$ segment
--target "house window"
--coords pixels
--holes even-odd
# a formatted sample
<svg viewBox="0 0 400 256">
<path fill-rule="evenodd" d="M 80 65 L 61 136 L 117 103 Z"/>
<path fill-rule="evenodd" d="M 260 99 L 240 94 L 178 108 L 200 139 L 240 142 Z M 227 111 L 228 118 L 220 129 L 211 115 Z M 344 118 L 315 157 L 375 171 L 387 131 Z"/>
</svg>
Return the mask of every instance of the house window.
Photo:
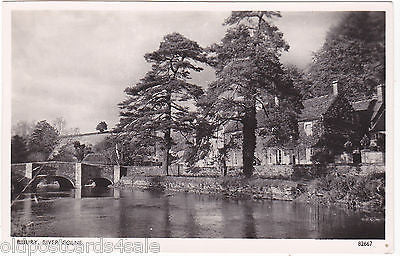
<svg viewBox="0 0 400 256">
<path fill-rule="evenodd" d="M 306 135 L 308 136 L 312 136 L 313 132 L 312 134 L 312 122 L 305 122 L 304 125 L 304 130 Z"/>
<path fill-rule="evenodd" d="M 282 150 L 278 149 L 277 148 L 276 155 L 276 162 L 277 164 L 281 164 L 282 160 Z"/>
<path fill-rule="evenodd" d="M 235 151 L 233 154 L 233 162 L 236 167 L 238 164 L 236 153 Z"/>
<path fill-rule="evenodd" d="M 290 150 L 290 164 L 295 164 L 296 162 L 296 154 L 295 150 Z"/>
<path fill-rule="evenodd" d="M 272 155 L 271 150 L 268 149 L 267 152 L 266 156 L 267 160 L 267 163 L 270 164 L 272 163 Z"/>
</svg>

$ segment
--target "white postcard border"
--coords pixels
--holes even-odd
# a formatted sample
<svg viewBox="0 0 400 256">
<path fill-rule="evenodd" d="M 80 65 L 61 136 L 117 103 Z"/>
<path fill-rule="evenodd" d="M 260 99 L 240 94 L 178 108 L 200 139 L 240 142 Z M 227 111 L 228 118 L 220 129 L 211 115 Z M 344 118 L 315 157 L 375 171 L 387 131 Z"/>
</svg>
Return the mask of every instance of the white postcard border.
<svg viewBox="0 0 400 256">
<path fill-rule="evenodd" d="M 389 253 L 394 251 L 394 143 L 394 95 L 395 91 L 394 84 L 394 24 L 392 2 L 328 2 L 274 3 L 254 2 L 248 3 L 228 2 L 224 3 L 194 2 L 179 3 L 173 2 L 168 3 L 156 2 L 139 2 L 133 3 L 119 2 L 3 2 L 3 26 L 3 56 L 2 63 L 3 67 L 2 110 L 2 149 L 1 196 L 2 202 L 1 221 L 1 241 L 10 241 L 10 211 L 9 207 L 10 199 L 10 172 L 10 154 L 11 114 L 11 38 L 10 34 L 11 22 L 10 15 L 12 10 L 105 10 L 151 10 L 162 7 L 162 10 L 230 10 L 271 9 L 285 11 L 350 11 L 361 10 L 386 11 L 386 39 L 387 85 L 386 89 L 387 109 L 386 125 L 387 129 L 386 180 L 386 225 L 385 230 L 386 236 L 385 240 L 373 240 L 374 247 L 360 247 L 356 245 L 359 240 L 322 240 L 300 239 L 180 239 L 176 238 L 160 239 L 154 238 L 150 240 L 160 242 L 162 253 L 239 253 L 243 254 L 284 253 Z M 87 241 L 97 241 L 96 238 L 71 238 L 71 240 L 80 239 Z M 111 241 L 116 241 L 119 239 L 107 239 Z"/>
</svg>

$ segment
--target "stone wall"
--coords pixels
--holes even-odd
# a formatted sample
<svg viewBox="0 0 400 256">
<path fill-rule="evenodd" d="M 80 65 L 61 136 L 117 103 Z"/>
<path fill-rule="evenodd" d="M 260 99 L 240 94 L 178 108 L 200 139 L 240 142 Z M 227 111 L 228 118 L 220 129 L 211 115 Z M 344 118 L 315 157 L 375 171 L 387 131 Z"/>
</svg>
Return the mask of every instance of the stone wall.
<svg viewBox="0 0 400 256">
<path fill-rule="evenodd" d="M 222 177 L 223 175 L 222 171 L 215 167 L 198 167 L 186 168 L 181 165 L 178 170 L 178 165 L 172 165 L 169 170 L 169 175 L 172 176 L 197 177 Z M 293 167 L 290 165 L 262 165 L 258 166 L 255 166 L 254 175 L 258 177 L 267 178 L 288 178 L 292 175 L 293 171 Z M 157 166 L 128 166 L 127 169 L 127 175 L 125 175 L 129 177 L 140 176 L 164 176 L 164 174 L 161 167 Z M 227 176 L 241 176 L 242 169 L 238 167 L 228 167 Z"/>
<path fill-rule="evenodd" d="M 204 177 L 215 177 L 222 176 L 222 173 L 214 167 L 199 167 L 187 168 L 182 165 L 171 165 L 169 169 L 169 176 L 181 176 Z M 127 171 L 126 176 L 130 177 L 139 176 L 163 176 L 165 175 L 162 169 L 162 167 L 158 166 L 130 166 L 124 167 Z"/>
<path fill-rule="evenodd" d="M 308 179 L 312 179 L 331 172 L 350 173 L 361 175 L 366 175 L 375 172 L 380 173 L 385 172 L 385 166 L 382 164 L 363 164 L 359 165 L 337 164 L 332 164 L 327 166 L 321 165 L 260 165 L 254 167 L 254 176 L 257 177 L 271 179 L 277 178 L 282 179 L 299 179 L 303 178 Z M 197 177 L 223 177 L 223 172 L 214 167 L 195 167 L 191 169 L 186 169 L 181 166 L 178 176 L 178 173 L 176 165 L 175 168 L 170 168 L 169 172 L 170 176 Z M 142 176 L 164 176 L 164 174 L 161 167 L 157 166 L 151 166 L 147 167 L 143 166 L 131 166 L 127 168 L 127 177 Z M 227 176 L 234 177 L 241 176 L 243 170 L 239 167 L 228 167 Z"/>
<path fill-rule="evenodd" d="M 385 173 L 386 169 L 385 165 L 381 164 L 364 164 L 360 166 L 360 170 L 359 175 L 364 176 L 366 176 L 373 173 Z"/>
<path fill-rule="evenodd" d="M 293 172 L 293 165 L 260 165 L 258 166 L 254 166 L 254 176 L 264 178 L 290 178 Z M 206 177 L 223 177 L 223 171 L 215 167 L 197 167 L 186 171 L 180 172 L 180 176 L 185 176 Z M 242 167 L 228 167 L 227 176 L 241 176 L 242 172 Z"/>
<path fill-rule="evenodd" d="M 375 151 L 370 151 L 362 150 L 361 153 L 361 162 L 364 163 L 368 164 L 375 163 L 383 164 L 385 161 L 383 152 Z"/>
<path fill-rule="evenodd" d="M 216 167 L 195 167 L 193 168 L 187 169 L 180 172 L 180 176 L 203 177 L 219 177 L 223 176 L 222 170 L 218 170 Z"/>
<path fill-rule="evenodd" d="M 271 165 L 267 165 L 263 166 L 255 166 L 254 169 L 254 174 L 264 178 L 290 178 L 293 173 L 293 167 L 290 165 L 279 165 L 275 166 Z"/>
<path fill-rule="evenodd" d="M 206 194 L 212 194 L 230 197 L 243 197 L 257 199 L 291 200 L 293 200 L 296 196 L 296 191 L 297 183 L 290 181 L 263 179 L 255 178 L 249 179 L 245 179 L 238 177 L 221 177 L 217 178 L 209 177 L 196 177 L 156 176 L 152 177 L 146 176 L 138 176 L 134 177 L 124 177 L 121 179 L 120 186 L 132 187 L 133 188 L 158 190 L 169 192 L 186 192 Z"/>
<path fill-rule="evenodd" d="M 128 166 L 126 167 L 127 171 L 127 177 L 144 176 L 159 176 L 163 175 L 162 170 L 162 168 L 158 166 Z"/>
<path fill-rule="evenodd" d="M 374 173 L 385 173 L 385 166 L 382 164 L 371 164 L 351 165 L 344 165 L 346 164 L 340 165 L 337 164 L 333 165 L 334 164 L 327 166 L 327 169 L 328 173 L 333 173 L 335 172 L 341 174 L 348 174 L 356 176 L 367 176 Z"/>
<path fill-rule="evenodd" d="M 282 178 L 287 179 L 291 177 L 293 173 L 293 166 L 291 165 L 261 165 L 257 166 L 254 166 L 254 171 L 253 175 L 257 177 L 266 178 Z M 227 175 L 230 176 L 240 176 L 242 172 L 242 168 L 229 168 Z"/>
</svg>

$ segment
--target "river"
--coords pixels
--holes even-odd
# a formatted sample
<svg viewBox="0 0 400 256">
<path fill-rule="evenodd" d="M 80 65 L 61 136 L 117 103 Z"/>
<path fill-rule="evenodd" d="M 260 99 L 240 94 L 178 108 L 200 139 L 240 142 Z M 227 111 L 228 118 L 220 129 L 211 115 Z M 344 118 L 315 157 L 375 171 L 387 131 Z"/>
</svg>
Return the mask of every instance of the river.
<svg viewBox="0 0 400 256">
<path fill-rule="evenodd" d="M 18 237 L 18 227 L 22 225 L 28 227 L 31 236 L 56 237 L 128 237 L 207 238 L 256 238 L 339 239 L 384 239 L 385 229 L 384 216 L 376 213 L 357 212 L 352 210 L 346 210 L 285 201 L 258 201 L 239 199 L 231 199 L 215 196 L 186 193 L 173 193 L 135 190 L 131 189 L 120 190 L 109 188 L 86 188 L 81 190 L 59 191 L 46 191 L 23 194 L 20 198 L 12 207 L 11 213 L 12 221 L 12 234 Z"/>
</svg>

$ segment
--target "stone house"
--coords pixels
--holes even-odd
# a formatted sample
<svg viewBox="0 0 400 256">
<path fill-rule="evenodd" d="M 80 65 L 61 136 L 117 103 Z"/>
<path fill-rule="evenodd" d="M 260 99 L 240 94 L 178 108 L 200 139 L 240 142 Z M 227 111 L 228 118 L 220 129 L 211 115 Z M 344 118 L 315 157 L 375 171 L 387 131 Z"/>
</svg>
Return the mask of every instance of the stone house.
<svg viewBox="0 0 400 256">
<path fill-rule="evenodd" d="M 298 120 L 298 125 L 299 137 L 297 141 L 289 145 L 278 147 L 266 148 L 267 164 L 312 164 L 312 157 L 318 148 L 318 142 L 322 135 L 324 130 L 323 118 L 325 113 L 327 113 L 335 106 L 342 104 L 346 99 L 338 93 L 338 85 L 336 81 L 332 85 L 332 92 L 331 94 L 309 99 L 303 101 L 304 108 L 301 113 Z M 371 98 L 355 102 L 349 102 L 353 111 L 352 124 L 357 125 L 359 134 L 371 137 L 371 142 L 378 140 L 379 136 L 384 136 L 384 116 L 385 111 L 384 96 L 384 87 L 381 85 L 377 87 L 377 93 Z M 358 148 L 351 154 L 344 153 L 335 157 L 335 163 L 356 163 L 362 161 Z"/>
<path fill-rule="evenodd" d="M 329 112 L 332 107 L 342 104 L 346 99 L 338 93 L 338 86 L 337 82 L 332 82 L 332 93 L 322 96 L 305 100 L 303 102 L 304 108 L 298 118 L 298 124 L 299 138 L 284 145 L 269 146 L 269 140 L 273 137 L 258 137 L 255 153 L 255 165 L 274 165 L 297 164 L 313 164 L 312 157 L 318 148 L 318 142 L 323 134 L 324 128 L 323 120 L 324 114 Z M 352 122 L 358 125 L 360 134 L 364 134 L 371 138 L 371 144 L 377 144 L 377 141 L 383 137 L 385 133 L 385 119 L 384 86 L 378 86 L 376 95 L 368 99 L 355 102 L 349 102 L 353 110 Z M 216 163 L 218 148 L 220 148 L 234 136 L 240 135 L 241 131 L 241 126 L 238 122 L 233 122 L 224 127 L 224 131 L 219 131 L 217 138 L 214 143 L 213 149 L 209 157 L 203 160 L 211 165 Z M 372 156 L 372 153 L 364 154 L 360 154 L 360 150 L 355 150 L 354 155 L 349 155 L 343 154 L 336 157 L 334 162 L 341 163 L 347 163 L 365 161 L 379 161 L 381 157 Z M 227 156 L 226 162 L 227 166 L 242 166 L 242 154 L 240 145 L 234 149 L 230 150 Z M 364 160 L 373 157 L 379 160 Z"/>
</svg>

